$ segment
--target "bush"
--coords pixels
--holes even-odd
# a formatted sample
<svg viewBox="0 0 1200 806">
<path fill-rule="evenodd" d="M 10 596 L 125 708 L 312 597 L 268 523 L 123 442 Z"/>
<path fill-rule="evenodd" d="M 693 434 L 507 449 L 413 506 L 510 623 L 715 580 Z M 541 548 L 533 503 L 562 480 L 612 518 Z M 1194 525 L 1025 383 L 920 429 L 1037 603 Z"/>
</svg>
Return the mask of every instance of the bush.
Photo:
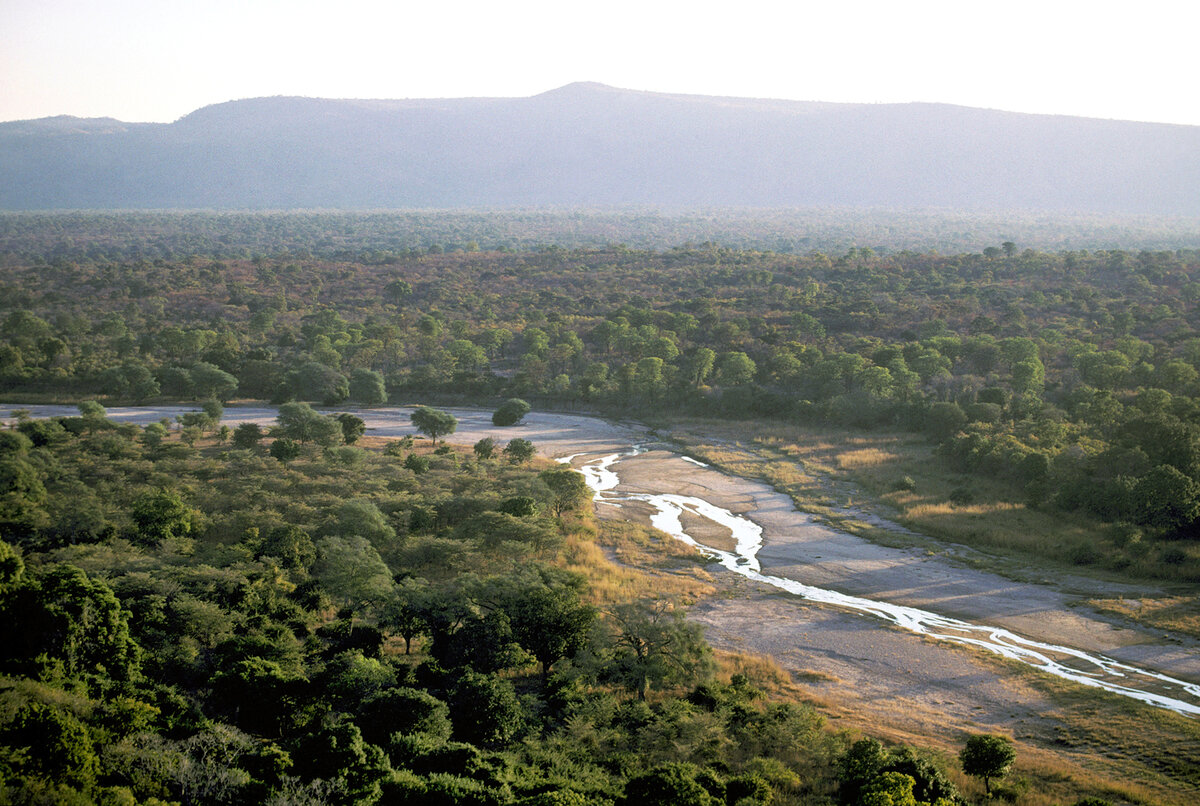
<svg viewBox="0 0 1200 806">
<path fill-rule="evenodd" d="M 503 403 L 493 414 L 492 421 L 495 426 L 505 427 L 515 425 L 520 422 L 523 417 L 531 411 L 531 406 L 526 401 L 516 398 L 511 398 Z"/>
<path fill-rule="evenodd" d="M 951 503 L 961 506 L 968 505 L 974 501 L 974 493 L 969 487 L 961 486 L 951 490 L 948 496 Z"/>
</svg>

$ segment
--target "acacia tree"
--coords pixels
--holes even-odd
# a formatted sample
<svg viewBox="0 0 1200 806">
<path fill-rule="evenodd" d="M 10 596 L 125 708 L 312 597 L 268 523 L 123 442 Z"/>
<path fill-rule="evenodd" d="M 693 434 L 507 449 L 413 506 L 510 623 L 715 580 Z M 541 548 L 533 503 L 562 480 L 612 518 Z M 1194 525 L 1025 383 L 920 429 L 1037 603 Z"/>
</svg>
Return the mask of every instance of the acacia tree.
<svg viewBox="0 0 1200 806">
<path fill-rule="evenodd" d="M 435 447 L 439 438 L 456 432 L 458 422 L 456 418 L 448 412 L 421 406 L 415 409 L 409 418 L 416 429 L 430 438 Z"/>
<path fill-rule="evenodd" d="M 685 621 L 682 611 L 667 600 L 647 601 L 643 600 L 619 606 L 612 612 L 614 655 L 606 671 L 608 676 L 622 682 L 644 701 L 651 686 L 693 682 L 709 675 L 712 669 L 711 650 L 704 640 L 700 626 Z"/>
</svg>

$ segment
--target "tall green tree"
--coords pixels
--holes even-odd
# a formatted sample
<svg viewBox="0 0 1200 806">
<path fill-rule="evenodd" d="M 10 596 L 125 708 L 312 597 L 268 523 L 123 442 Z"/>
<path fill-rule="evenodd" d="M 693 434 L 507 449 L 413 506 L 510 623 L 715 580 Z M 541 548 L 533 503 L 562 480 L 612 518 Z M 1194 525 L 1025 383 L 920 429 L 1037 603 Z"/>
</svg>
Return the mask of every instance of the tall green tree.
<svg viewBox="0 0 1200 806">
<path fill-rule="evenodd" d="M 492 416 L 493 425 L 504 427 L 515 425 L 521 421 L 531 410 L 531 406 L 524 400 L 517 398 L 510 398 L 498 407 Z"/>
<path fill-rule="evenodd" d="M 383 376 L 379 373 L 369 369 L 360 367 L 353 370 L 348 381 L 348 393 L 349 399 L 364 406 L 375 406 L 387 402 L 387 392 Z"/>
<path fill-rule="evenodd" d="M 341 441 L 343 432 L 341 424 L 333 417 L 315 412 L 308 403 L 293 402 L 281 405 L 278 411 L 276 428 L 272 432 L 273 436 L 282 437 L 306 444 L 312 443 L 322 447 L 330 447 Z"/>
<path fill-rule="evenodd" d="M 588 499 L 591 492 L 583 475 L 575 470 L 567 468 L 551 468 L 539 473 L 538 478 L 546 487 L 551 492 L 552 498 L 550 506 L 555 515 L 561 517 L 562 513 L 577 506 Z"/>
</svg>

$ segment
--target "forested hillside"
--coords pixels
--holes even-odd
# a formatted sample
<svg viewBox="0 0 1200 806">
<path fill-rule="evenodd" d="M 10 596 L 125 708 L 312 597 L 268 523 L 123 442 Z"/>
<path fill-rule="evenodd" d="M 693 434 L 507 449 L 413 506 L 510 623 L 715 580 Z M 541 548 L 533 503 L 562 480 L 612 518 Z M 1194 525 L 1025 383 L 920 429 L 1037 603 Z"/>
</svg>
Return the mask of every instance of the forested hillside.
<svg viewBox="0 0 1200 806">
<path fill-rule="evenodd" d="M 693 208 L 698 205 L 778 207 L 811 205 L 1185 215 L 1200 214 L 1195 188 L 1200 181 L 1200 127 L 1025 114 L 934 104 L 833 104 L 661 94 L 580 83 L 528 98 L 345 100 L 285 97 L 247 99 L 204 107 L 170 124 L 123 124 L 116 121 L 60 118 L 0 124 L 0 208 L 11 210 L 82 209 L 345 209 L 651 205 Z"/>
</svg>

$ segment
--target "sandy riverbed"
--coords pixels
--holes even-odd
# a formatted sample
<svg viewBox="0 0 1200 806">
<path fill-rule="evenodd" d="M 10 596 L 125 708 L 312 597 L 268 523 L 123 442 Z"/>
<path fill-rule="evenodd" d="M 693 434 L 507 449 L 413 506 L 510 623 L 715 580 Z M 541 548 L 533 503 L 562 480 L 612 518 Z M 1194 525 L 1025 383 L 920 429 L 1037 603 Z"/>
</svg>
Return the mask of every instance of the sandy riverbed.
<svg viewBox="0 0 1200 806">
<path fill-rule="evenodd" d="M 933 641 L 882 624 L 870 617 L 796 599 L 719 570 L 721 593 L 695 606 L 692 617 L 706 625 L 715 646 L 772 655 L 836 710 L 902 736 L 941 736 L 952 742 L 966 730 L 1001 728 L 1048 738 L 1057 724 L 1044 697 L 1030 685 L 1006 674 L 996 659 L 978 652 Z M 764 528 L 766 539 L 759 556 L 765 572 L 854 595 L 919 607 L 959 618 L 1006 627 L 1037 640 L 1072 646 L 1191 680 L 1200 680 L 1200 653 L 1192 641 L 1164 641 L 1162 635 L 1116 625 L 1111 620 L 1072 605 L 1069 596 L 1050 587 L 1012 581 L 915 550 L 884 547 L 832 529 L 795 510 L 790 499 L 763 484 L 699 466 L 665 450 L 652 450 L 620 463 L 621 491 L 691 494 L 750 518 Z M 487 435 L 503 442 L 515 437 L 530 439 L 547 458 L 612 453 L 649 438 L 644 428 L 580 416 L 533 413 L 519 426 L 501 429 L 490 424 L 490 411 L 452 410 L 460 422 L 449 441 L 468 445 Z M 369 435 L 388 437 L 413 433 L 406 408 L 356 411 L 366 422 Z M 189 408 L 113 409 L 111 418 L 142 423 L 175 416 Z M 273 409 L 229 407 L 224 421 L 273 423 Z M 606 518 L 646 518 L 644 509 L 600 504 L 597 513 Z M 28 407 L 38 416 L 77 413 L 72 407 Z"/>
</svg>

